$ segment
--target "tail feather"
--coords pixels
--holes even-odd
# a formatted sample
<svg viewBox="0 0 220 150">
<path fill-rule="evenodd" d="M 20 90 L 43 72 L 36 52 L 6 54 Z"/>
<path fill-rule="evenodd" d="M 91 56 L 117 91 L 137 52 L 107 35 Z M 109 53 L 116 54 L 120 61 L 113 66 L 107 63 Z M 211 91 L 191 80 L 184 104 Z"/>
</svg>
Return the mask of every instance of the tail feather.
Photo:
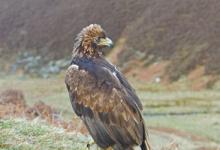
<svg viewBox="0 0 220 150">
<path fill-rule="evenodd" d="M 151 149 L 150 145 L 146 139 L 145 139 L 141 145 L 141 150 L 151 150 Z"/>
<path fill-rule="evenodd" d="M 142 143 L 140 147 L 141 147 L 141 150 L 152 150 L 150 144 L 149 145 L 149 141 L 148 137 L 149 139 L 148 133 L 146 129 L 145 123 L 143 121 L 143 131 L 144 131 L 143 135 L 143 139 Z"/>
</svg>

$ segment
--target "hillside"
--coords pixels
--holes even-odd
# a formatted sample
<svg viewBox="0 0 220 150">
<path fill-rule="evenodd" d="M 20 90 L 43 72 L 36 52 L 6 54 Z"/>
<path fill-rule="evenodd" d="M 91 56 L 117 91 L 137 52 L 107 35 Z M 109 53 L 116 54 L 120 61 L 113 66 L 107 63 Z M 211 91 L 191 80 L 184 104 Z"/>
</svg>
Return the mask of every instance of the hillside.
<svg viewBox="0 0 220 150">
<path fill-rule="evenodd" d="M 168 65 L 167 72 L 173 80 L 177 79 L 183 74 L 188 73 L 199 65 L 204 65 L 206 74 L 220 74 L 220 43 L 218 42 L 220 38 L 220 30 L 219 28 L 220 24 L 219 20 L 220 12 L 219 10 L 220 6 L 220 2 L 216 1 L 209 1 L 199 0 L 191 1 L 187 0 L 183 1 L 176 1 L 172 0 L 168 1 L 158 0 L 160 1 L 153 1 L 147 5 L 145 10 L 140 17 L 136 18 L 124 31 L 124 35 L 127 40 L 124 50 L 121 57 L 126 56 L 130 53 L 141 53 L 141 57 L 135 59 L 146 60 L 146 66 L 149 61 L 155 62 L 163 60 L 169 60 L 170 64 Z M 132 58 L 124 57 L 123 61 L 125 62 Z M 130 54 L 129 56 L 136 56 Z"/>
<path fill-rule="evenodd" d="M 54 0 L 40 0 L 36 1 L 24 0 L 16 0 L 12 1 L 4 0 L 0 0 L 0 53 L 2 58 L 11 58 L 11 55 L 16 55 L 23 52 L 30 52 L 34 55 L 42 55 L 44 60 L 59 59 L 69 56 L 71 52 L 75 35 L 85 26 L 91 23 L 98 23 L 102 25 L 116 43 L 115 50 L 117 50 L 116 62 L 125 72 L 136 66 L 140 68 L 145 68 L 154 63 L 161 63 L 168 62 L 161 68 L 163 72 L 160 76 L 173 80 L 178 80 L 182 75 L 186 75 L 199 66 L 204 66 L 204 75 L 214 75 L 220 73 L 220 46 L 219 42 L 220 36 L 220 22 L 219 18 L 220 14 L 220 2 L 215 0 L 211 1 L 201 0 L 186 0 L 182 1 L 174 0 L 165 1 L 161 0 L 153 1 L 155 0 L 120 0 L 116 1 L 112 0 L 106 1 L 98 0 L 94 1 L 78 0 L 73 1 L 69 0 L 64 1 Z M 122 38 L 123 42 L 117 42 Z"/>
<path fill-rule="evenodd" d="M 125 1 L 121 0 L 117 1 L 112 0 L 108 1 L 96 0 L 97 1 L 77 0 L 74 1 L 70 0 L 65 1 L 55 0 L 40 0 L 36 1 L 24 0 L 16 0 L 12 2 L 6 0 L 0 1 L 0 23 L 1 21 L 0 30 L 0 44 L 2 48 L 4 46 L 13 52 L 17 50 L 37 50 L 38 53 L 45 54 L 52 57 L 59 58 L 69 55 L 72 49 L 74 36 L 84 27 L 91 23 L 97 23 L 102 25 L 107 30 L 111 37 L 115 40 L 119 37 L 126 25 L 143 13 L 146 5 L 143 0 L 136 1 L 132 0 Z"/>
</svg>

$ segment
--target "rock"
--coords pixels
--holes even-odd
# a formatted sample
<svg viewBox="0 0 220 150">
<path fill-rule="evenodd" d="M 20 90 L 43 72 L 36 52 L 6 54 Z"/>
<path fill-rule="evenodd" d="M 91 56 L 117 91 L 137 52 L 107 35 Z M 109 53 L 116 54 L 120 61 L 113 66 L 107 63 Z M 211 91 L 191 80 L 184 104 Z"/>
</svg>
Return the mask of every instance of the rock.
<svg viewBox="0 0 220 150">
<path fill-rule="evenodd" d="M 20 70 L 24 70 L 22 72 L 26 75 L 39 76 L 44 78 L 48 78 L 51 75 L 60 73 L 62 70 L 66 69 L 69 63 L 70 63 L 69 59 L 52 60 L 48 62 L 49 61 L 44 60 L 42 56 L 34 56 L 34 55 L 27 52 L 26 52 L 22 54 L 19 54 L 17 59 L 15 63 L 12 65 L 11 66 L 11 70 L 10 72 L 14 74 L 15 73 Z"/>
</svg>

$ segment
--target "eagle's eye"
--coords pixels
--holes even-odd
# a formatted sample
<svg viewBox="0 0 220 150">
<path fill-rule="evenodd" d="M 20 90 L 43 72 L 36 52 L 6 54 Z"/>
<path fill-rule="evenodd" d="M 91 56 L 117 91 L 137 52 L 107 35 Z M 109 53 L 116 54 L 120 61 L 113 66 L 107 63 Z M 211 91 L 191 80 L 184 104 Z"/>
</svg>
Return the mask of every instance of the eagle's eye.
<svg viewBox="0 0 220 150">
<path fill-rule="evenodd" d="M 94 39 L 94 43 L 97 44 L 98 44 L 101 38 L 102 37 L 97 37 Z"/>
</svg>

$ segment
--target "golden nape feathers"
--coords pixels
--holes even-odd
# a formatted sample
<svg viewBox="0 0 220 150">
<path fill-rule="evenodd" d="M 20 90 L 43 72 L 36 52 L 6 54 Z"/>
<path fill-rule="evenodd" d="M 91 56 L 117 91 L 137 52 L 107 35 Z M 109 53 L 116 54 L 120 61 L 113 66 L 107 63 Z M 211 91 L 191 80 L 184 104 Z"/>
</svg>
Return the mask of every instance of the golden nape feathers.
<svg viewBox="0 0 220 150">
<path fill-rule="evenodd" d="M 107 39 L 105 32 L 100 25 L 96 24 L 92 24 L 82 29 L 82 31 L 77 35 L 75 44 L 74 45 L 73 54 L 80 53 L 86 54 L 88 56 L 97 56 L 102 53 L 101 49 L 105 47 L 111 47 L 113 43 L 112 42 L 108 37 Z"/>
</svg>

